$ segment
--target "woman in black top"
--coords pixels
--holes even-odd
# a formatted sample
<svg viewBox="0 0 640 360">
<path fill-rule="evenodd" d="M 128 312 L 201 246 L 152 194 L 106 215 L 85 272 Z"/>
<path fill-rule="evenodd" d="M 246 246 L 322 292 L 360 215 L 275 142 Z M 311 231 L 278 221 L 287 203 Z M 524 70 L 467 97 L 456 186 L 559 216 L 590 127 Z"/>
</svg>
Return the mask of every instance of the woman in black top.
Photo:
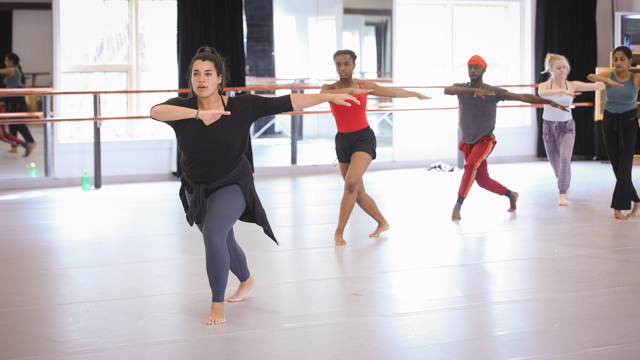
<svg viewBox="0 0 640 360">
<path fill-rule="evenodd" d="M 206 321 L 208 325 L 225 323 L 224 306 L 224 295 L 229 269 L 241 282 L 237 291 L 226 299 L 227 303 L 241 301 L 254 285 L 254 280 L 247 267 L 245 255 L 235 240 L 232 227 L 238 219 L 260 225 L 268 236 L 277 243 L 255 190 L 250 164 L 243 155 L 247 146 L 249 130 L 252 123 L 262 117 L 305 108 L 329 101 L 338 104 L 349 106 L 346 100 L 358 101 L 348 94 L 296 94 L 274 98 L 268 98 L 252 95 L 229 97 L 222 95 L 227 75 L 223 59 L 212 47 L 201 47 L 191 62 L 189 76 L 190 98 L 174 98 L 151 108 L 151 118 L 166 122 L 175 130 L 181 155 L 180 163 L 184 172 L 180 194 L 190 225 L 196 224 L 203 234 L 205 244 L 207 271 L 212 292 L 211 312 Z"/>
</svg>

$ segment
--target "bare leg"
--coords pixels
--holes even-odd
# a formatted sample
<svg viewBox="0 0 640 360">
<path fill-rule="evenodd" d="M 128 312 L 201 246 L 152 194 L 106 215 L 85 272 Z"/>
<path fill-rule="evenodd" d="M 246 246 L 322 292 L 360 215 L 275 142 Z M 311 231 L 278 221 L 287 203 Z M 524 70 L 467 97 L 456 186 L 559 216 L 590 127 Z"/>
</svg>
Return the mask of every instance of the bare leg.
<svg viewBox="0 0 640 360">
<path fill-rule="evenodd" d="M 635 217 L 638 212 L 640 209 L 640 202 L 634 202 L 634 205 L 631 213 L 628 214 L 627 217 Z"/>
<path fill-rule="evenodd" d="M 508 212 L 515 212 L 516 210 L 516 204 L 519 194 L 516 192 L 511 192 L 511 194 L 509 198 L 510 202 L 510 207 L 508 210 Z"/>
<path fill-rule="evenodd" d="M 352 155 L 350 164 L 340 163 L 341 172 L 345 181 L 345 186 L 340 208 L 339 220 L 337 228 L 334 235 L 334 240 L 336 245 L 347 245 L 343 237 L 343 233 L 350 216 L 356 203 L 359 188 L 362 183 L 362 177 L 372 160 L 371 156 L 364 152 L 356 152 Z"/>
<path fill-rule="evenodd" d="M 356 202 L 362 209 L 378 223 L 378 225 L 375 231 L 368 236 L 373 237 L 378 237 L 383 232 L 389 229 L 390 227 L 388 223 L 379 210 L 375 202 L 366 192 L 364 186 L 363 181 L 361 181 L 356 200 Z"/>
<path fill-rule="evenodd" d="M 226 320 L 224 312 L 224 306 L 225 306 L 224 302 L 212 302 L 211 311 L 210 315 L 207 316 L 206 323 L 208 325 L 217 325 L 226 323 Z"/>
<path fill-rule="evenodd" d="M 457 203 L 456 203 L 453 210 L 451 220 L 454 221 L 461 220 L 460 209 L 461 211 L 461 204 Z"/>
<path fill-rule="evenodd" d="M 628 220 L 628 217 L 624 215 L 618 210 L 614 209 L 614 216 L 616 219 L 623 220 Z"/>
<path fill-rule="evenodd" d="M 240 283 L 239 287 L 233 295 L 227 298 L 226 299 L 227 302 L 237 302 L 242 301 L 245 295 L 253 288 L 255 284 L 255 279 L 251 276 L 245 281 Z"/>
<path fill-rule="evenodd" d="M 570 194 L 572 189 L 571 190 L 571 186 L 569 186 L 566 193 L 566 199 L 568 199 L 569 195 Z"/>
</svg>

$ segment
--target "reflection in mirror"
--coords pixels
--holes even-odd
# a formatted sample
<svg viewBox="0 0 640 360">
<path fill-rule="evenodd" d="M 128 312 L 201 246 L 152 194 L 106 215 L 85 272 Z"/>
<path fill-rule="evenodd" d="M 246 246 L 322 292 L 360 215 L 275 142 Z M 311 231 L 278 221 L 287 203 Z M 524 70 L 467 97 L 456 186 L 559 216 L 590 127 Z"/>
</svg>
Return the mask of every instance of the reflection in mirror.
<svg viewBox="0 0 640 360">
<path fill-rule="evenodd" d="M 0 55 L 3 60 L 0 64 L 0 68 L 5 69 L 7 63 L 11 69 L 13 62 L 5 63 L 6 55 L 13 53 L 19 56 L 19 62 L 24 78 L 19 78 L 20 82 L 13 81 L 6 76 L 0 80 L 1 88 L 26 87 L 52 87 L 53 52 L 51 3 L 22 3 L 14 2 L 4 4 L 0 9 Z M 29 168 L 33 162 L 39 178 L 45 175 L 44 152 L 44 140 L 46 128 L 44 124 L 30 124 L 28 125 L 4 125 L 6 139 L 19 146 L 13 148 L 9 142 L 0 142 L 0 179 L 10 179 L 27 178 L 34 175 L 35 171 Z M 8 112 L 22 111 L 35 112 L 41 111 L 42 98 L 35 96 L 7 98 L 0 100 L 4 104 L 3 108 Z M 24 157 L 25 153 L 29 153 L 29 157 Z"/>
<path fill-rule="evenodd" d="M 245 0 L 247 75 L 247 84 L 302 82 L 317 85 L 335 82 L 338 78 L 333 60 L 333 54 L 340 49 L 352 49 L 358 56 L 353 78 L 374 80 L 378 82 L 390 82 L 392 63 L 391 52 L 393 0 L 319 0 L 315 1 L 283 0 Z M 334 139 L 337 131 L 334 118 L 331 114 L 310 114 L 295 118 L 285 115 L 266 118 L 254 123 L 252 134 L 255 167 L 298 165 L 313 165 L 332 164 L 336 159 Z M 367 115 L 370 125 L 378 137 L 378 161 L 393 161 L 391 137 L 392 133 L 392 114 L 383 112 Z M 391 105 L 390 101 L 369 96 L 369 109 L 382 109 Z M 323 105 L 314 110 L 329 110 L 329 105 Z M 276 91 L 275 95 L 284 95 L 289 91 Z M 320 90 L 308 90 L 307 93 L 316 93 Z"/>
</svg>

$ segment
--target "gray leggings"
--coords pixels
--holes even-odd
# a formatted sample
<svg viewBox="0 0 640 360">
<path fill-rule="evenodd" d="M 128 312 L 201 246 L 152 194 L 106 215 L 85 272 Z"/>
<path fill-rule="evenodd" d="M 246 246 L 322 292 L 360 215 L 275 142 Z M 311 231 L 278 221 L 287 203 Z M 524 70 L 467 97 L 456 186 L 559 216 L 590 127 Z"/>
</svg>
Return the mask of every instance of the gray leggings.
<svg viewBox="0 0 640 360">
<path fill-rule="evenodd" d="M 559 194 L 566 194 L 570 185 L 571 177 L 571 161 L 575 139 L 575 122 L 572 118 L 571 120 L 562 122 L 558 121 L 550 121 L 544 120 L 543 125 L 543 139 L 547 155 L 558 181 Z"/>
<path fill-rule="evenodd" d="M 216 191 L 207 198 L 203 223 L 197 225 L 203 235 L 205 247 L 207 273 L 212 293 L 212 302 L 223 302 L 227 283 L 229 269 L 242 282 L 246 281 L 250 275 L 246 260 L 245 254 L 236 241 L 234 236 L 233 227 L 246 208 L 246 202 L 241 187 L 237 185 L 230 185 Z M 187 201 L 191 203 L 192 195 L 187 193 Z"/>
</svg>

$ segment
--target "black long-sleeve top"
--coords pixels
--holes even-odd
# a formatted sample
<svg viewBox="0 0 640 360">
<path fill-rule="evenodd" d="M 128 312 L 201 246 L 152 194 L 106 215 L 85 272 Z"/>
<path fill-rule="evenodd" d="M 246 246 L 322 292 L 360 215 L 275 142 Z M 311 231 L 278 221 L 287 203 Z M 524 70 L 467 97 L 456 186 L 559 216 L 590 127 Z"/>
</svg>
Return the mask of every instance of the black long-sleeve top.
<svg viewBox="0 0 640 360">
<path fill-rule="evenodd" d="M 250 166 L 243 154 L 247 147 L 249 130 L 252 123 L 263 117 L 293 110 L 290 96 L 271 98 L 253 95 L 241 95 L 236 97 L 229 97 L 224 109 L 232 114 L 222 116 L 219 120 L 207 126 L 203 121 L 195 118 L 165 122 L 174 129 L 181 154 L 180 162 L 184 173 L 180 194 L 190 225 L 201 223 L 206 197 L 218 189 L 233 184 L 241 185 L 248 206 L 239 220 L 256 223 L 261 226 L 266 234 L 277 243 L 255 189 Z M 190 98 L 172 98 L 160 105 L 171 105 L 197 109 L 197 97 Z M 186 202 L 185 190 L 194 195 L 191 209 Z"/>
</svg>

